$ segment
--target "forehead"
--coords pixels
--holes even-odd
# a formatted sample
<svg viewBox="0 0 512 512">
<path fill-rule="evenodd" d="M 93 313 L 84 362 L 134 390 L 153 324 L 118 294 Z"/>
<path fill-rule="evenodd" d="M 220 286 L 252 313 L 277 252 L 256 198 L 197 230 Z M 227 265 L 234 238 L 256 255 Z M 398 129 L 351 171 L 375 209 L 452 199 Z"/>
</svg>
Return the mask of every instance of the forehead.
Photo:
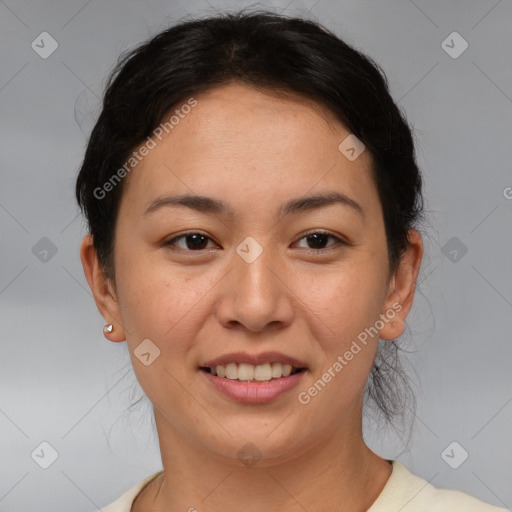
<svg viewBox="0 0 512 512">
<path fill-rule="evenodd" d="M 180 115 L 170 132 L 163 135 L 162 140 L 154 139 L 156 144 L 129 174 L 124 195 L 129 195 L 130 204 L 144 203 L 165 191 L 211 195 L 224 198 L 244 206 L 250 200 L 254 209 L 264 199 L 266 204 L 329 188 L 357 197 L 358 202 L 367 202 L 376 199 L 370 172 L 371 158 L 366 150 L 355 161 L 350 161 L 339 151 L 338 146 L 350 133 L 325 107 L 295 94 L 281 96 L 241 84 L 235 83 L 218 87 L 195 97 L 197 104 Z"/>
</svg>

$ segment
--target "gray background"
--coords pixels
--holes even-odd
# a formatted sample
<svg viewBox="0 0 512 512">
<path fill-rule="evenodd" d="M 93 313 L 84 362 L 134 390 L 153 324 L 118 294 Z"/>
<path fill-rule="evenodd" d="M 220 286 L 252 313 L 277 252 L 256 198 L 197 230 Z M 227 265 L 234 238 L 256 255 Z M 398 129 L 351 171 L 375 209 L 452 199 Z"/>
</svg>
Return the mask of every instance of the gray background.
<svg viewBox="0 0 512 512">
<path fill-rule="evenodd" d="M 102 323 L 83 275 L 78 250 L 85 228 L 74 201 L 73 185 L 106 78 L 119 54 L 187 15 L 207 15 L 218 9 L 246 6 L 266 7 L 291 15 L 306 15 L 316 19 L 373 58 L 385 69 L 393 96 L 415 128 L 419 163 L 424 174 L 429 223 L 424 227 L 426 248 L 415 304 L 408 323 L 412 339 L 407 341 L 418 402 L 413 434 L 408 447 L 395 433 L 365 428 L 369 445 L 380 454 L 397 459 L 435 486 L 459 489 L 506 509 L 512 507 L 512 345 L 512 171 L 511 117 L 512 111 L 512 4 L 510 0 L 462 1 L 339 1 L 319 0 L 260 3 L 197 1 L 56 1 L 0 0 L 0 149 L 1 171 L 0 208 L 2 256 L 0 270 L 1 331 L 0 460 L 0 511 L 87 511 L 109 503 L 130 487 L 161 467 L 147 399 L 127 411 L 129 405 L 142 394 L 131 371 L 125 344 L 107 343 L 102 334 Z M 44 60 L 30 45 L 45 30 L 59 43 L 56 51 Z M 470 44 L 467 50 L 455 59 L 441 45 L 454 30 Z M 41 469 L 37 455 L 44 440 L 56 450 L 59 458 L 47 469 Z M 460 444 L 449 454 L 452 465 L 461 459 L 463 448 L 470 456 L 456 470 L 449 466 L 441 454 L 453 440 Z M 461 40 L 447 41 L 459 51 Z"/>
</svg>

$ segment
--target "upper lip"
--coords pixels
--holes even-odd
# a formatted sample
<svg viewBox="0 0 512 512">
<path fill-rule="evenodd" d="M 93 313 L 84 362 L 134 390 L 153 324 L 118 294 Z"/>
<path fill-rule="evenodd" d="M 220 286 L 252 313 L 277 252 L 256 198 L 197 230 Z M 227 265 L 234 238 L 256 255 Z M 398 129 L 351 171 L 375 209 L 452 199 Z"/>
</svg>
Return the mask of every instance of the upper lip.
<svg viewBox="0 0 512 512">
<path fill-rule="evenodd" d="M 245 352 L 238 352 L 226 354 L 223 355 L 214 359 L 209 360 L 200 365 L 202 367 L 207 367 L 211 368 L 220 365 L 226 365 L 230 363 L 245 363 L 257 366 L 267 363 L 272 363 L 277 362 L 291 365 L 297 368 L 306 368 L 306 364 L 295 358 L 286 355 L 279 352 L 272 351 L 253 355 Z"/>
</svg>

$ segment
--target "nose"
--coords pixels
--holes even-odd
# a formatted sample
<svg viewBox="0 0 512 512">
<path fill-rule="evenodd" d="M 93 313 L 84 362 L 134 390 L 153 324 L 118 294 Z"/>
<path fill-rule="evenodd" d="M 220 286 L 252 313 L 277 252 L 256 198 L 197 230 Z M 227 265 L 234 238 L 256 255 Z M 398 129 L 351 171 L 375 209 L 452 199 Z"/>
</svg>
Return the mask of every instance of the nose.
<svg viewBox="0 0 512 512">
<path fill-rule="evenodd" d="M 282 264 L 280 267 L 277 259 L 267 250 L 263 250 L 259 257 L 250 263 L 246 261 L 235 252 L 232 269 L 221 283 L 216 310 L 217 319 L 224 327 L 232 329 L 243 328 L 252 332 L 258 332 L 268 329 L 281 329 L 291 324 L 294 313 L 293 303 L 294 295 L 290 278 L 285 275 Z"/>
</svg>

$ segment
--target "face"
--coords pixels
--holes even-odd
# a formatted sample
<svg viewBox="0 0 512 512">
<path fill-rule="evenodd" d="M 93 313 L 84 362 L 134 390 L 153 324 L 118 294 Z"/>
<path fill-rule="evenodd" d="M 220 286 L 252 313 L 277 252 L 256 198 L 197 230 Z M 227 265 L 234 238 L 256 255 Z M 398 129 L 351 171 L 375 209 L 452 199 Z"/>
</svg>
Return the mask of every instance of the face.
<svg viewBox="0 0 512 512">
<path fill-rule="evenodd" d="M 154 406 L 159 434 L 179 438 L 218 457 L 236 458 L 240 449 L 249 442 L 256 446 L 264 464 L 289 459 L 337 436 L 358 435 L 363 392 L 376 352 L 379 338 L 399 337 L 410 305 L 419 258 L 400 273 L 390 274 L 382 209 L 370 171 L 371 159 L 367 150 L 351 162 L 337 147 L 350 133 L 319 106 L 295 97 L 284 99 L 238 84 L 229 84 L 196 97 L 197 105 L 144 157 L 126 179 L 117 222 L 114 256 L 116 283 L 114 300 L 95 297 L 107 322 L 114 321 L 119 342 L 126 337 L 136 377 Z M 241 379 L 250 379 L 254 370 L 259 381 L 234 380 L 209 373 L 203 367 L 217 367 L 217 363 Z M 293 375 L 274 379 L 265 372 L 287 373 L 286 367 L 275 363 L 293 364 Z M 185 195 L 202 196 L 208 199 L 178 201 L 172 198 Z"/>
</svg>

